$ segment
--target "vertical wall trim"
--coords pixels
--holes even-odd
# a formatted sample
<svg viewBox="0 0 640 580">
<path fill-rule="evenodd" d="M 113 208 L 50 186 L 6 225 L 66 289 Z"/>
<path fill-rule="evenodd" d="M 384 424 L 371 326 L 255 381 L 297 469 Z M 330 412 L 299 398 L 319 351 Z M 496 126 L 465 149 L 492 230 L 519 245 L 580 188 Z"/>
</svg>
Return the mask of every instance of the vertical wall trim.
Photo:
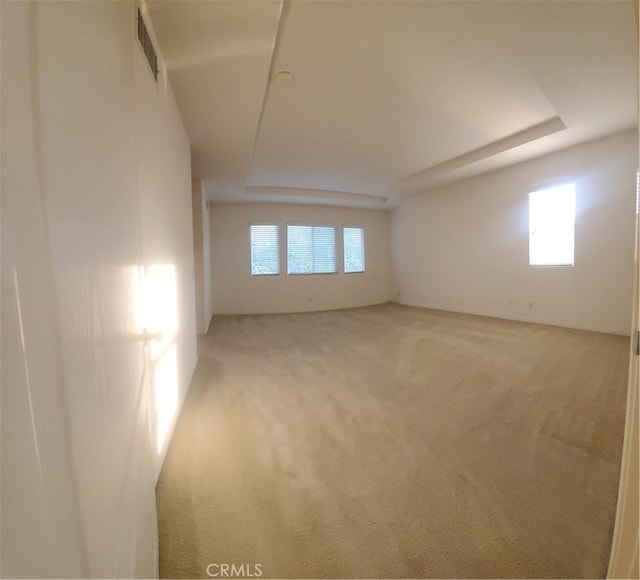
<svg viewBox="0 0 640 580">
<path fill-rule="evenodd" d="M 636 230 L 635 263 L 632 327 L 632 344 L 630 351 L 629 381 L 622 462 L 615 527 L 609 564 L 607 578 L 640 578 L 639 551 L 640 536 L 639 525 L 639 501 L 638 492 L 640 484 L 640 457 L 639 398 L 640 369 L 639 358 L 634 352 L 633 341 L 635 333 L 640 327 L 640 217 L 637 210 L 638 195 L 640 197 L 640 180 L 636 179 Z M 636 21 L 637 41 L 640 45 L 640 19 L 639 0 L 634 1 Z M 640 81 L 638 91 L 638 109 L 640 113 Z M 640 146 L 639 148 L 638 167 L 640 171 Z"/>
</svg>

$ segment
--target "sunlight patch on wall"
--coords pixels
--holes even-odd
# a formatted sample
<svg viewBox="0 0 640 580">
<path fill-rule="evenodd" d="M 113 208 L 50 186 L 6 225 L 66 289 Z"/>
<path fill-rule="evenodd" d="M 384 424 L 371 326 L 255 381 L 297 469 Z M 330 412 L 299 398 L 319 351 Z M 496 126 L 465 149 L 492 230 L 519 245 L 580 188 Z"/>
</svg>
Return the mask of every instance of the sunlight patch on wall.
<svg viewBox="0 0 640 580">
<path fill-rule="evenodd" d="M 176 270 L 173 264 L 159 264 L 142 268 L 139 282 L 135 291 L 137 308 L 137 319 L 138 331 L 148 338 L 147 361 L 151 386 L 154 431 L 156 451 L 160 453 L 165 444 L 178 407 L 178 388 L 176 343 L 178 328 Z"/>
</svg>

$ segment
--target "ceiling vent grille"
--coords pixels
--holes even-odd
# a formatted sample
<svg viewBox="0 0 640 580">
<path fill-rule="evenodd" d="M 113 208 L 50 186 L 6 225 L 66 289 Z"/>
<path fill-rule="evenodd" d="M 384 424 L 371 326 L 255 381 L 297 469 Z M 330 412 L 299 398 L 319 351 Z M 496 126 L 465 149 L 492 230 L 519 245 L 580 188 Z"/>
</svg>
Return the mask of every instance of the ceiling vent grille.
<svg viewBox="0 0 640 580">
<path fill-rule="evenodd" d="M 156 81 L 158 76 L 157 56 L 140 10 L 138 8 L 137 19 L 137 36 L 146 58 Z"/>
</svg>

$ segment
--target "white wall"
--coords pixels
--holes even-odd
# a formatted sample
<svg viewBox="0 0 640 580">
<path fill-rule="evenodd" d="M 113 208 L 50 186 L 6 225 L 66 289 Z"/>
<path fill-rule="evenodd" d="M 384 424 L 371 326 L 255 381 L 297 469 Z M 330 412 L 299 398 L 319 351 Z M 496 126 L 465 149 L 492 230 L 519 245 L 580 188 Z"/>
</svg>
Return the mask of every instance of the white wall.
<svg viewBox="0 0 640 580">
<path fill-rule="evenodd" d="M 141 257 L 146 270 L 153 310 L 149 313 L 151 329 L 162 333 L 162 340 L 151 345 L 149 364 L 155 416 L 167 424 L 159 435 L 165 441 L 156 457 L 154 473 L 158 476 L 178 412 L 190 383 L 197 360 L 195 289 L 195 275 L 191 194 L 191 167 L 190 144 L 166 73 L 162 71 L 155 84 L 149 66 L 137 42 L 133 39 L 134 102 L 138 197 L 140 221 Z M 147 18 L 147 27 L 153 32 Z M 159 428 L 155 420 L 154 429 Z"/>
<path fill-rule="evenodd" d="M 393 211 L 391 219 L 392 258 L 394 269 L 395 299 L 404 304 L 629 335 L 631 314 L 635 204 L 635 177 L 637 166 L 637 132 L 627 131 L 606 138 L 431 191 L 403 202 Z M 575 264 L 572 268 L 533 268 L 528 265 L 528 192 L 564 180 L 573 180 L 576 184 Z"/>
<path fill-rule="evenodd" d="M 192 183 L 192 209 L 193 231 L 195 293 L 196 317 L 196 327 L 198 335 L 206 333 L 204 285 L 203 226 L 204 211 L 203 210 L 203 189 L 200 181 L 194 180 Z"/>
<path fill-rule="evenodd" d="M 196 362 L 189 147 L 169 86 L 155 86 L 134 38 L 136 9 L 132 2 L 1 2 L 2 237 L 1 542 L 2 577 L 150 577 L 157 574 L 157 530 L 155 514 L 155 479 L 166 443 L 160 450 L 155 436 L 160 424 L 169 429 Z M 163 331 L 162 339 L 145 344 L 142 331 Z"/>
<path fill-rule="evenodd" d="M 211 288 L 211 254 L 210 221 L 207 196 L 201 181 L 193 180 L 192 185 L 192 197 L 194 248 L 196 307 L 197 329 L 198 334 L 206 334 L 212 317 Z"/>
<path fill-rule="evenodd" d="M 386 211 L 285 204 L 216 204 L 211 206 L 212 293 L 214 314 L 278 313 L 323 310 L 362 306 L 386 302 L 391 297 L 391 278 L 389 246 L 389 217 Z M 336 233 L 336 246 L 338 274 L 291 276 L 286 275 L 286 223 L 343 226 L 362 226 L 365 231 L 365 251 L 366 273 L 342 274 L 342 238 L 340 228 Z M 280 225 L 280 276 L 251 276 L 249 228 L 251 223 L 267 223 Z"/>
<path fill-rule="evenodd" d="M 203 187 L 203 211 L 202 215 L 203 233 L 203 247 L 204 287 L 204 305 L 205 323 L 204 332 L 207 332 L 212 320 L 213 312 L 213 294 L 212 285 L 213 279 L 211 249 L 211 233 L 210 229 L 211 225 L 210 209 L 211 205 L 207 199 L 206 193 Z"/>
</svg>

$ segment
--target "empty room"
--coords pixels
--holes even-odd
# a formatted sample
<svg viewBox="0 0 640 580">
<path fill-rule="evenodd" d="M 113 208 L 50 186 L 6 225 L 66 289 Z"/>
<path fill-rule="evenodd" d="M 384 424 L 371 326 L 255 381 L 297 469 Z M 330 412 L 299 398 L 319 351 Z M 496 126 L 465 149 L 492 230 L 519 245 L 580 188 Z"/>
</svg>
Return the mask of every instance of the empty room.
<svg viewBox="0 0 640 580">
<path fill-rule="evenodd" d="M 418 1 L 19 0 L 0 3 L 2 161 L 1 578 L 638 578 L 638 167 L 638 1 Z"/>
</svg>

